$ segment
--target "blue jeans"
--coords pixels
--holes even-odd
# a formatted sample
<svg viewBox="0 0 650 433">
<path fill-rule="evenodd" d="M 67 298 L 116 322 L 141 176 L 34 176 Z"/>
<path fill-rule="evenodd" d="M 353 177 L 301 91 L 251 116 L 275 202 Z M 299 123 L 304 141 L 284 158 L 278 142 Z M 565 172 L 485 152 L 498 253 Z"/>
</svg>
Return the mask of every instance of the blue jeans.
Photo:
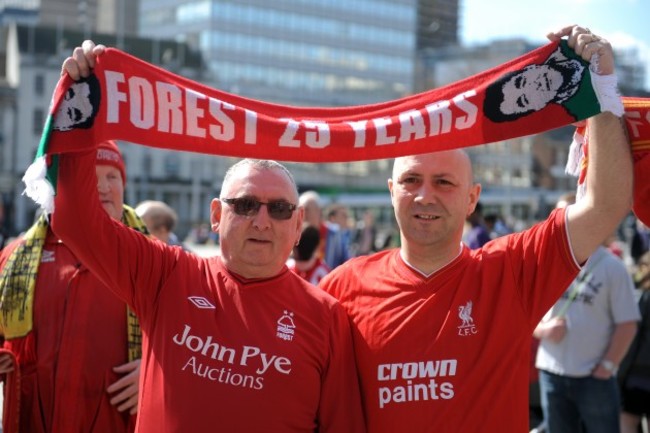
<svg viewBox="0 0 650 433">
<path fill-rule="evenodd" d="M 620 433 L 619 423 L 620 402 L 617 382 L 615 376 L 605 381 L 593 377 L 575 378 L 561 376 L 540 370 L 540 382 L 541 402 L 549 433 L 576 433 L 582 431 L 589 433 Z"/>
</svg>

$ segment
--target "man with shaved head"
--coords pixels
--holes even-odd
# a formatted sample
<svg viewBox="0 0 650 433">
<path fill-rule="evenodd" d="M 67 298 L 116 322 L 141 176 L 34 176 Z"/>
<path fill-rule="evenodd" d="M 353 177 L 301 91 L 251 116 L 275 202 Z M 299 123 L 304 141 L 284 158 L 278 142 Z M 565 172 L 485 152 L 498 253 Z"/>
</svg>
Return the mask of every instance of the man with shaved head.
<svg viewBox="0 0 650 433">
<path fill-rule="evenodd" d="M 528 383 L 531 334 L 536 325 L 578 273 L 581 266 L 631 209 L 632 165 L 629 146 L 621 119 L 608 112 L 589 118 L 589 156 L 586 196 L 572 207 L 553 211 L 548 219 L 523 232 L 498 238 L 473 251 L 461 243 L 465 218 L 475 210 L 482 187 L 474 182 L 470 158 L 460 149 L 397 158 L 388 185 L 401 237 L 401 247 L 348 261 L 326 276 L 319 285 L 340 300 L 351 316 L 356 357 L 360 376 L 368 433 L 524 432 L 528 430 Z M 613 53 L 609 44 L 581 26 L 570 26 L 548 36 L 552 41 L 567 35 L 569 46 L 588 60 L 594 52 L 600 56 L 598 74 L 613 75 Z"/>
</svg>

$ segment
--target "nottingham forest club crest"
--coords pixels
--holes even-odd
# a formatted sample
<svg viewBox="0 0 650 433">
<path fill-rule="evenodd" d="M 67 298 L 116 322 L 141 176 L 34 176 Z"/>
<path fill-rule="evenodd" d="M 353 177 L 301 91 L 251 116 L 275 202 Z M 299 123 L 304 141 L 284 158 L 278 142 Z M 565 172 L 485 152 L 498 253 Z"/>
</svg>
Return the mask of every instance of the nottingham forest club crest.
<svg viewBox="0 0 650 433">
<path fill-rule="evenodd" d="M 292 341 L 295 334 L 295 330 L 296 326 L 293 319 L 295 313 L 284 310 L 283 314 L 277 322 L 277 331 L 276 336 L 281 339 L 287 341 Z"/>
<path fill-rule="evenodd" d="M 473 302 L 469 301 L 464 305 L 459 306 L 458 311 L 458 316 L 462 323 L 458 327 L 458 336 L 467 336 L 474 335 L 478 333 L 478 331 L 474 323 L 472 316 L 472 310 Z"/>
</svg>

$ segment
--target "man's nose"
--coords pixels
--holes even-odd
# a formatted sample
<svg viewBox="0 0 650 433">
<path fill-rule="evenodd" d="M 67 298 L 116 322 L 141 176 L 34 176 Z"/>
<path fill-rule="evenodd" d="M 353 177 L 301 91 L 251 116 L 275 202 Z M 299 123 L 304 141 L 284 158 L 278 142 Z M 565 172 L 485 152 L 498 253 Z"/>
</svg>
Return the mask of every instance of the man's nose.
<svg viewBox="0 0 650 433">
<path fill-rule="evenodd" d="M 99 192 L 104 192 L 108 191 L 109 187 L 109 183 L 107 180 L 100 178 L 98 178 L 97 181 L 97 188 Z"/>
<path fill-rule="evenodd" d="M 426 204 L 432 203 L 436 201 L 435 188 L 430 183 L 424 182 L 417 191 L 415 200 L 421 203 Z"/>
<path fill-rule="evenodd" d="M 253 218 L 253 226 L 259 230 L 263 230 L 269 228 L 271 224 L 271 218 L 268 212 L 268 207 L 266 204 L 262 204 L 257 214 Z"/>
</svg>

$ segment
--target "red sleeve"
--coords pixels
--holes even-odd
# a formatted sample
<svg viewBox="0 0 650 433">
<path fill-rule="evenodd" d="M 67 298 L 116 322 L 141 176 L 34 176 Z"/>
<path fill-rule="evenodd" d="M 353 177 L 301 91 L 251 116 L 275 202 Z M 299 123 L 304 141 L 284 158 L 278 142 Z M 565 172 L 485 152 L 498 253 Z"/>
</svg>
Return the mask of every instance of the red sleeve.
<svg viewBox="0 0 650 433">
<path fill-rule="evenodd" d="M 365 424 L 360 397 L 359 382 L 354 355 L 349 319 L 341 305 L 337 303 L 333 309 L 333 322 L 330 328 L 329 363 L 322 377 L 321 396 L 318 417 L 320 421 L 318 433 L 337 433 L 341 432 L 360 433 L 365 432 Z"/>
<path fill-rule="evenodd" d="M 153 241 L 110 217 L 101 206 L 96 188 L 97 182 L 95 170 L 95 155 L 94 151 L 82 154 L 66 154 L 60 156 L 59 174 L 55 202 L 55 211 L 52 218 L 52 229 L 80 260 L 87 267 L 105 284 L 130 306 L 143 319 L 163 281 L 174 265 L 174 254 L 168 252 L 162 243 Z"/>
<path fill-rule="evenodd" d="M 569 243 L 566 225 L 565 209 L 557 209 L 544 221 L 523 232 L 497 239 L 484 247 L 484 257 L 488 256 L 496 249 L 501 249 L 507 252 L 509 267 L 505 272 L 511 272 L 518 295 L 530 321 L 530 325 L 534 328 L 574 279 L 579 271 L 579 267 L 575 260 Z M 507 245 L 499 245 L 502 239 Z"/>
</svg>

